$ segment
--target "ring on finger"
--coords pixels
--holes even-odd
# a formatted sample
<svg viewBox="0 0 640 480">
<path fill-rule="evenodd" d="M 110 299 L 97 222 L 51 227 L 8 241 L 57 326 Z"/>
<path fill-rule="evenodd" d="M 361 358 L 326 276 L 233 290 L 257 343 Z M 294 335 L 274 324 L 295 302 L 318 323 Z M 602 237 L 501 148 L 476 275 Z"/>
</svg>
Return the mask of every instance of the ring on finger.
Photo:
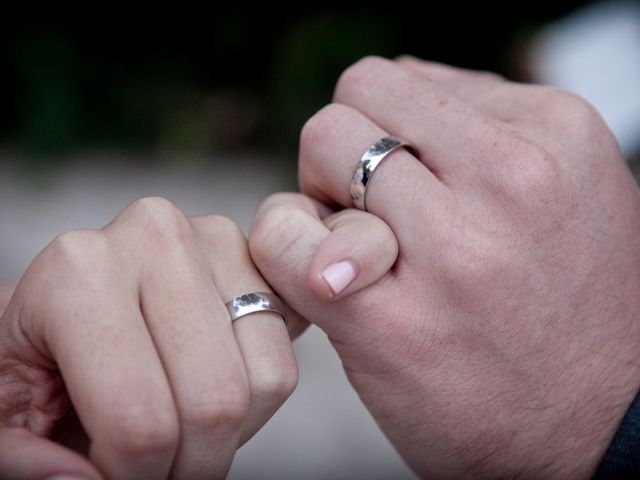
<svg viewBox="0 0 640 480">
<path fill-rule="evenodd" d="M 230 315 L 232 323 L 241 318 L 247 315 L 258 312 L 267 311 L 273 312 L 279 314 L 287 325 L 287 318 L 284 304 L 280 298 L 275 294 L 268 292 L 253 292 L 237 296 L 225 304 Z"/>
<path fill-rule="evenodd" d="M 360 160 L 351 180 L 350 191 L 355 207 L 362 210 L 367 211 L 366 204 L 366 188 L 375 170 L 387 156 L 397 149 L 403 147 L 409 150 L 413 154 L 418 157 L 417 150 L 414 146 L 407 142 L 391 136 L 387 136 L 380 139 L 370 146 Z"/>
</svg>

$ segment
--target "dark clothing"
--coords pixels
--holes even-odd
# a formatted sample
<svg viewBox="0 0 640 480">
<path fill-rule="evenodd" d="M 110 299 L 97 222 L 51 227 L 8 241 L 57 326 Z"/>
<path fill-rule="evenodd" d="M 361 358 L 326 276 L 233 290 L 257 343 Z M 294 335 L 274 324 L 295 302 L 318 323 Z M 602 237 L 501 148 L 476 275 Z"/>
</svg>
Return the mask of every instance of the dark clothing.
<svg viewBox="0 0 640 480">
<path fill-rule="evenodd" d="M 612 479 L 640 479 L 640 392 L 636 397 L 624 417 L 598 469 L 594 478 L 597 480 Z"/>
</svg>

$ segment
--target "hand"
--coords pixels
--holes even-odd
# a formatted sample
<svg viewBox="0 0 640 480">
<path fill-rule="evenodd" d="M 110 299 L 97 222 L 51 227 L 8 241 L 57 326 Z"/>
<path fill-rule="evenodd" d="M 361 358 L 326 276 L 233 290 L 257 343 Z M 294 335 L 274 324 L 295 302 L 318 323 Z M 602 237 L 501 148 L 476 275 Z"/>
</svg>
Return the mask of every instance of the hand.
<svg viewBox="0 0 640 480">
<path fill-rule="evenodd" d="M 71 231 L 57 238 L 34 260 L 20 282 L 0 322 L 0 478 L 30 479 L 61 475 L 88 478 L 167 478 L 224 478 L 238 446 L 252 436 L 284 402 L 297 383 L 297 368 L 284 322 L 277 313 L 255 313 L 232 324 L 224 304 L 236 295 L 270 290 L 251 262 L 243 233 L 231 220 L 217 216 L 187 218 L 167 200 L 147 197 L 130 205 L 102 230 Z M 76 414 L 91 444 L 78 446 L 78 438 L 69 434 L 68 414 Z M 88 459 L 48 437 L 61 437 L 66 443 L 88 451 Z M 300 323 L 292 317 L 289 328 L 300 330 Z"/>
<path fill-rule="evenodd" d="M 407 58 L 392 61 L 370 57 L 348 68 L 338 81 L 333 102 L 309 120 L 301 133 L 299 174 L 302 191 L 308 195 L 280 194 L 268 199 L 257 214 L 250 237 L 251 255 L 266 279 L 301 314 L 327 332 L 355 389 L 395 447 L 418 474 L 431 478 L 506 477 L 545 478 L 584 478 L 594 471 L 640 383 L 640 196 L 613 137 L 595 110 L 578 97 L 547 87 L 514 84 L 492 75 L 480 74 Z M 367 189 L 367 208 L 390 226 L 399 244 L 399 259 L 388 273 L 364 290 L 328 303 L 321 295 L 324 268 L 338 261 L 354 265 L 341 272 L 342 283 L 375 265 L 378 257 L 358 255 L 366 238 L 345 239 L 338 249 L 322 220 L 325 214 L 318 202 L 342 208 L 352 206 L 348 183 L 360 157 L 373 142 L 391 133 L 416 145 L 421 159 L 402 149 L 395 152 L 377 169 Z M 318 248 L 325 248 L 322 262 L 315 257 Z"/>
</svg>

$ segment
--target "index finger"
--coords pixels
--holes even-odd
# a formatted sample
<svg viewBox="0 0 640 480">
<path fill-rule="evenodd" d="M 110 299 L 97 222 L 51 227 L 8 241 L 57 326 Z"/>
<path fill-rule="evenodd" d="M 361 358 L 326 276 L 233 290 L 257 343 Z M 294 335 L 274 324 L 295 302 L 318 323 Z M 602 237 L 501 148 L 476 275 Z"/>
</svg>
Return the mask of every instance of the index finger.
<svg viewBox="0 0 640 480">
<path fill-rule="evenodd" d="M 25 284 L 34 291 L 24 292 L 25 298 L 37 295 L 38 301 L 24 313 L 24 322 L 29 339 L 43 355 L 55 361 L 64 379 L 67 392 L 91 441 L 90 458 L 109 478 L 165 478 L 169 473 L 179 437 L 177 415 L 168 381 L 139 309 L 135 281 L 131 282 L 113 264 L 105 238 L 97 232 L 73 232 L 60 237 L 33 265 L 50 262 L 48 268 L 57 272 L 58 276 L 40 274 L 34 283 Z"/>
</svg>

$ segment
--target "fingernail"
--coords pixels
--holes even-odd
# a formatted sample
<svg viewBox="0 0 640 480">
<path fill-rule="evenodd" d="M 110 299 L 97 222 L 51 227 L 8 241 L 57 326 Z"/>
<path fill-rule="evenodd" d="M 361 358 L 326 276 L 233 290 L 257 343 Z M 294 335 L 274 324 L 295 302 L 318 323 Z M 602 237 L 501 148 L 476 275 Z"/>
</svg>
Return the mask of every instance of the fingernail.
<svg viewBox="0 0 640 480">
<path fill-rule="evenodd" d="M 357 276 L 357 270 L 354 264 L 349 261 L 341 261 L 330 265 L 322 271 L 321 275 L 327 283 L 335 296 L 339 295 Z"/>
</svg>

